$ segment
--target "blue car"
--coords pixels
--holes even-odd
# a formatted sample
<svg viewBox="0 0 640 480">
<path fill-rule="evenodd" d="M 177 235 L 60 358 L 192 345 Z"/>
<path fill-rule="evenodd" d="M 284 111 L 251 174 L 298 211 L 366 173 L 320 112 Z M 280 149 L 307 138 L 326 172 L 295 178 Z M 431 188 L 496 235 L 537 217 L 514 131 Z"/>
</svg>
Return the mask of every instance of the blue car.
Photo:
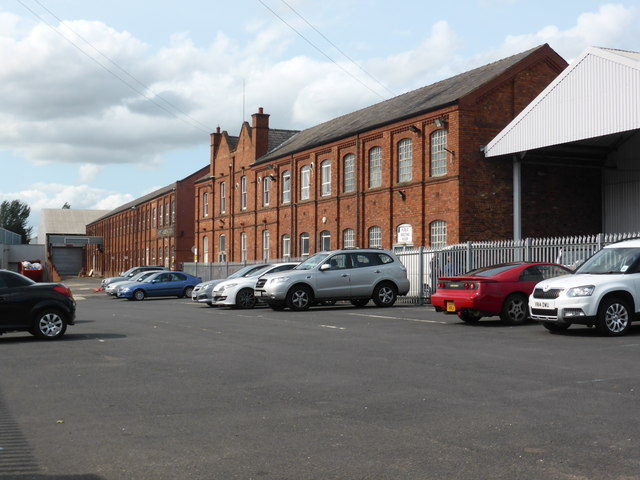
<svg viewBox="0 0 640 480">
<path fill-rule="evenodd" d="M 148 277 L 142 282 L 125 286 L 117 291 L 117 298 L 126 298 L 129 300 L 142 300 L 147 297 L 173 296 L 182 297 L 190 297 L 193 289 L 196 285 L 202 282 L 201 278 L 190 275 L 183 272 L 165 272 L 156 273 Z"/>
</svg>

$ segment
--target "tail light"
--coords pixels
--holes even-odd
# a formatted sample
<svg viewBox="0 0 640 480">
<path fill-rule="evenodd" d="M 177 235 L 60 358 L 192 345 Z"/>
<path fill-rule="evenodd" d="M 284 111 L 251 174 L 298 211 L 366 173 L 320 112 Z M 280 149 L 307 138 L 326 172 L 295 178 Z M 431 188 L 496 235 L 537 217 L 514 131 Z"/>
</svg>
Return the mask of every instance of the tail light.
<svg viewBox="0 0 640 480">
<path fill-rule="evenodd" d="M 467 290 L 475 290 L 478 288 L 478 284 L 473 282 L 467 282 L 464 284 L 464 288 Z"/>
<path fill-rule="evenodd" d="M 63 285 L 57 285 L 52 289 L 55 291 L 67 297 L 72 298 L 73 296 L 70 288 L 67 287 Z"/>
<path fill-rule="evenodd" d="M 445 282 L 440 282 L 437 284 L 437 288 L 440 289 L 444 289 L 446 286 Z"/>
</svg>

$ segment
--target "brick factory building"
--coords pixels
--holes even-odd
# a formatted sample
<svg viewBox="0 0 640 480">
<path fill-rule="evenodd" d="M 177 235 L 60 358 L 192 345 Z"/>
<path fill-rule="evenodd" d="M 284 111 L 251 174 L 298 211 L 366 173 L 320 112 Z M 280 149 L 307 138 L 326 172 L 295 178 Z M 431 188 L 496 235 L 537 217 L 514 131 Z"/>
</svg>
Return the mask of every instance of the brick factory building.
<svg viewBox="0 0 640 480">
<path fill-rule="evenodd" d="M 474 240 L 513 238 L 512 192 L 512 162 L 487 161 L 481 150 L 568 65 L 549 45 L 543 45 L 298 132 L 269 128 L 269 116 L 261 109 L 252 116 L 252 124 L 244 123 L 237 138 L 219 129 L 211 135 L 211 155 L 209 171 L 196 181 L 194 214 L 196 261 L 205 262 L 257 260 L 305 256 L 318 250 L 351 247 L 439 246 Z M 559 235 L 581 231 L 578 218 L 570 230 L 561 223 L 547 226 L 550 234 Z M 543 219 L 547 204 L 531 202 Z M 579 206 L 581 198 L 567 195 L 565 200 Z M 591 179 L 579 180 L 589 186 Z M 586 222 L 582 230 L 592 228 Z"/>
<path fill-rule="evenodd" d="M 182 263 L 193 260 L 194 230 L 194 182 L 208 172 L 209 167 L 205 167 L 185 178 L 121 206 L 87 225 L 87 235 L 103 238 L 103 246 L 89 245 L 85 248 L 85 268 L 106 276 L 116 275 L 134 266 L 143 265 L 160 265 L 179 270 Z"/>
</svg>

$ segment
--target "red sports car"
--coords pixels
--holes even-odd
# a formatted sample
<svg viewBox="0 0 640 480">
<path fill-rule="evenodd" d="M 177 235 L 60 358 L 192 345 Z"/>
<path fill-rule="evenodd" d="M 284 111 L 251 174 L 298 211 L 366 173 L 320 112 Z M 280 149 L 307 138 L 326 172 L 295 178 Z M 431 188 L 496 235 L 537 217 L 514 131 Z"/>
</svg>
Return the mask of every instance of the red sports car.
<svg viewBox="0 0 640 480">
<path fill-rule="evenodd" d="M 513 325 L 524 323 L 528 317 L 528 298 L 537 283 L 543 280 L 573 273 L 572 271 L 558 264 L 546 263 L 515 262 L 496 265 L 477 269 L 460 276 L 439 278 L 437 289 L 431 298 L 432 305 L 439 311 L 457 315 L 462 320 L 469 323 L 476 322 L 483 317 L 499 315 L 503 323 Z"/>
</svg>

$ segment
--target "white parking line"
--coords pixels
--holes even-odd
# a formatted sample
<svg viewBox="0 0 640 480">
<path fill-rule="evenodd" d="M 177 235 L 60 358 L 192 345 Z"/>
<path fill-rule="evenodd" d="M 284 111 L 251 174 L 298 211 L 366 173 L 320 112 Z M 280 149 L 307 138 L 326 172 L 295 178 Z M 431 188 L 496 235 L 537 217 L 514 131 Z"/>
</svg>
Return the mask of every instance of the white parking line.
<svg viewBox="0 0 640 480">
<path fill-rule="evenodd" d="M 333 329 L 342 330 L 346 330 L 346 328 L 345 327 L 341 327 L 329 325 L 320 325 L 320 327 Z"/>
<path fill-rule="evenodd" d="M 404 317 L 386 316 L 369 314 L 353 313 L 349 313 L 349 315 L 365 317 L 373 318 L 388 319 L 401 320 L 422 323 L 443 324 L 447 324 L 448 322 L 441 321 L 425 320 L 409 318 Z"/>
</svg>

